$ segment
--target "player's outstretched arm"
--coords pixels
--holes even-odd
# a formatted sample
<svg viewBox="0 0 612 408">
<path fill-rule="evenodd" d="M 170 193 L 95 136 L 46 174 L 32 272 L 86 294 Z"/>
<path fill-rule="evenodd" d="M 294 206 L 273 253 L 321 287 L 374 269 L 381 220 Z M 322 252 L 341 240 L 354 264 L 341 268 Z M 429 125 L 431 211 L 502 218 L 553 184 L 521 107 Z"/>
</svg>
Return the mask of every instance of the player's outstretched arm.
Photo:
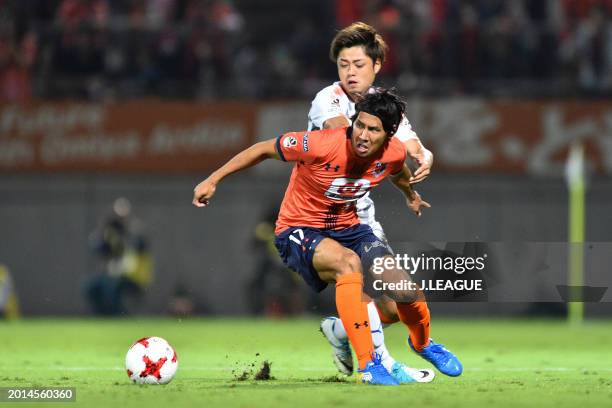
<svg viewBox="0 0 612 408">
<path fill-rule="evenodd" d="M 415 184 L 424 181 L 430 173 L 433 165 L 433 156 L 432 152 L 425 148 L 418 137 L 417 139 L 410 139 L 405 142 L 406 149 L 408 154 L 419 166 L 410 179 L 410 183 Z"/>
<path fill-rule="evenodd" d="M 350 123 L 346 116 L 341 115 L 341 116 L 334 117 L 326 120 L 323 124 L 323 129 L 332 129 L 351 126 L 350 125 Z"/>
<path fill-rule="evenodd" d="M 407 205 L 419 218 L 421 215 L 421 208 L 430 208 L 431 206 L 428 202 L 424 201 L 417 192 L 413 189 L 411 183 L 412 173 L 405 163 L 402 170 L 397 174 L 390 178 L 393 184 L 405 195 L 407 201 Z"/>
<path fill-rule="evenodd" d="M 203 207 L 207 205 L 214 194 L 217 186 L 222 179 L 229 175 L 256 165 L 264 160 L 271 158 L 281 160 L 275 148 L 276 139 L 270 139 L 253 145 L 239 153 L 201 182 L 194 188 L 193 205 L 197 207 Z"/>
</svg>

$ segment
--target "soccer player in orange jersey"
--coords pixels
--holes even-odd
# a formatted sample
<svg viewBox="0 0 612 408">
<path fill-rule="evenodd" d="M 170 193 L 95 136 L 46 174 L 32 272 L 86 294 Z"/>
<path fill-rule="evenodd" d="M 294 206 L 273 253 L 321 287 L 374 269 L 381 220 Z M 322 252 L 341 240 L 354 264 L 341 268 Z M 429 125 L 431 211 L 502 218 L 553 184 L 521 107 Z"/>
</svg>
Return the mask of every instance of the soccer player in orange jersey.
<svg viewBox="0 0 612 408">
<path fill-rule="evenodd" d="M 362 22 L 356 22 L 340 30 L 330 44 L 330 59 L 337 65 L 339 81 L 335 82 L 318 92 L 312 103 L 308 116 L 308 129 L 327 129 L 350 126 L 356 103 L 366 94 L 373 91 L 373 83 L 385 60 L 387 47 L 381 35 L 371 26 Z M 394 303 L 383 296 L 368 305 L 372 335 L 376 353 L 381 355 L 382 363 L 399 382 L 426 382 L 431 379 L 426 370 L 415 370 L 394 359 L 385 345 L 383 323 L 389 324 L 401 320 L 409 321 L 411 329 L 409 345 L 422 357 L 434 364 L 442 373 L 453 376 L 460 375 L 462 370 L 460 363 L 441 345 L 429 340 L 429 310 L 425 301 L 419 303 L 409 316 L 401 317 Z M 405 115 L 394 136 L 402 142 L 410 158 L 419 165 L 410 182 L 415 184 L 425 179 L 429 173 L 433 162 L 433 156 L 421 143 Z M 332 346 L 334 363 L 342 373 L 349 375 L 353 372 L 353 361 L 351 351 L 343 325 L 337 318 L 332 316 L 321 320 L 321 331 Z M 357 214 L 361 223 L 370 226 L 377 237 L 386 242 L 386 237 L 382 226 L 375 218 L 375 204 L 367 193 L 356 202 Z"/>
<path fill-rule="evenodd" d="M 194 188 L 193 205 L 200 207 L 208 205 L 219 183 L 224 177 L 270 158 L 296 162 L 276 223 L 276 245 L 285 264 L 300 274 L 314 290 L 321 291 L 332 281 L 336 286 L 336 307 L 359 363 L 359 378 L 363 383 L 393 385 L 399 384 L 387 371 L 374 354 L 366 301 L 362 300 L 363 282 L 362 259 L 373 256 L 390 256 L 389 248 L 374 234 L 369 226 L 359 223 L 354 202 L 388 177 L 403 192 L 412 211 L 420 213 L 421 207 L 428 206 L 410 186 L 411 173 L 405 164 L 406 150 L 401 142 L 393 136 L 402 119 L 404 105 L 396 95 L 382 89 L 365 96 L 356 106 L 352 127 L 309 132 L 293 132 L 254 145 L 237 155 Z M 397 307 L 401 317 L 403 311 L 410 313 L 417 303 L 415 294 L 406 302 L 398 302 Z"/>
</svg>

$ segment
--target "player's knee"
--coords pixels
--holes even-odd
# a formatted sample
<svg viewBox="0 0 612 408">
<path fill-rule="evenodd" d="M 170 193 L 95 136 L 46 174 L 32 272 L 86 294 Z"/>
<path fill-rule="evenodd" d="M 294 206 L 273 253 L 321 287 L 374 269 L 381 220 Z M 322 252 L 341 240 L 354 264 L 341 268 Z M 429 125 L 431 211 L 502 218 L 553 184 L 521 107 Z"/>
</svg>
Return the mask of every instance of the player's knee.
<svg viewBox="0 0 612 408">
<path fill-rule="evenodd" d="M 339 256 L 337 264 L 336 272 L 337 276 L 340 276 L 352 273 L 362 273 L 362 268 L 361 261 L 358 255 L 354 252 L 350 250 L 344 250 Z"/>
</svg>

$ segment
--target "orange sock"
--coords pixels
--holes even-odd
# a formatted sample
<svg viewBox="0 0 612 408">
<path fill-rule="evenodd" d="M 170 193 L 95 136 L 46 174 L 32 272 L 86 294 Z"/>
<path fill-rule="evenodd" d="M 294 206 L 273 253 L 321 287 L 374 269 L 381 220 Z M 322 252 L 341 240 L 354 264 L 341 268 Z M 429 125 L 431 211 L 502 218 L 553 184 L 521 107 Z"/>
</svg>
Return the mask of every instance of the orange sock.
<svg viewBox="0 0 612 408">
<path fill-rule="evenodd" d="M 370 328 L 367 307 L 367 303 L 362 301 L 363 280 L 361 273 L 350 273 L 339 277 L 336 282 L 336 293 L 335 297 L 338 314 L 342 322 L 351 344 L 357 356 L 360 370 L 365 368 L 366 364 L 371 361 L 374 348 Z"/>
<path fill-rule="evenodd" d="M 397 303 L 397 308 L 400 319 L 408 328 L 411 341 L 414 347 L 418 351 L 420 351 L 429 344 L 430 322 L 430 314 L 426 302 L 418 301 L 419 302 L 407 303 Z"/>
</svg>

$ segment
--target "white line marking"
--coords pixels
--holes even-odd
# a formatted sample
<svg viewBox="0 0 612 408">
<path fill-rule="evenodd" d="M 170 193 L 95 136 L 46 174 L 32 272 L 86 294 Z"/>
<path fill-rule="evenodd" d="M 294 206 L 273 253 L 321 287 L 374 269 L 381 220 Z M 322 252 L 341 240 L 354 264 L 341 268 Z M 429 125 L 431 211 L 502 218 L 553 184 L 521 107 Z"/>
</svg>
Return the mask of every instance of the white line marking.
<svg viewBox="0 0 612 408">
<path fill-rule="evenodd" d="M 499 368 L 471 367 L 464 367 L 464 372 L 564 372 L 577 371 L 600 372 L 612 372 L 612 368 L 592 368 L 562 367 L 543 367 L 545 368 L 531 367 Z M 4 370 L 16 372 L 20 370 L 24 370 L 67 371 L 124 371 L 125 368 L 115 366 L 115 367 L 72 366 L 61 366 L 41 367 L 31 366 L 25 367 L 0 367 Z M 246 367 L 241 365 L 237 365 L 232 367 L 222 367 L 188 366 L 186 367 L 178 365 L 181 371 L 222 371 L 243 370 L 255 367 Z M 321 371 L 331 371 L 333 367 L 326 366 L 324 367 L 307 367 L 293 368 L 278 366 L 274 366 L 274 371 L 304 371 L 308 372 Z"/>
</svg>

